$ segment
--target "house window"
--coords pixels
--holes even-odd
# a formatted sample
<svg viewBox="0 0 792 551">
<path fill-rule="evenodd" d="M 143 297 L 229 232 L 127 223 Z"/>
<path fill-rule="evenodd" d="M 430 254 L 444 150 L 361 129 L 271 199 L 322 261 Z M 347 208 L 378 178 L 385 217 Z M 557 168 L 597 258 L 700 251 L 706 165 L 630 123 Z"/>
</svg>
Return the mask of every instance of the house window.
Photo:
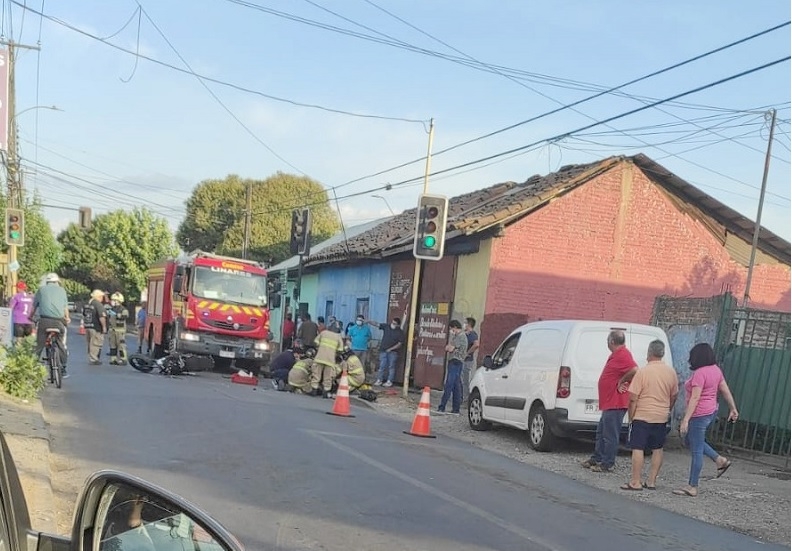
<svg viewBox="0 0 792 551">
<path fill-rule="evenodd" d="M 369 298 L 358 298 L 356 302 L 356 316 L 363 316 L 366 320 L 370 319 L 369 316 Z"/>
<path fill-rule="evenodd" d="M 329 318 L 333 316 L 334 308 L 334 301 L 330 300 L 328 300 L 325 305 L 325 309 L 324 316 L 326 323 Z"/>
</svg>

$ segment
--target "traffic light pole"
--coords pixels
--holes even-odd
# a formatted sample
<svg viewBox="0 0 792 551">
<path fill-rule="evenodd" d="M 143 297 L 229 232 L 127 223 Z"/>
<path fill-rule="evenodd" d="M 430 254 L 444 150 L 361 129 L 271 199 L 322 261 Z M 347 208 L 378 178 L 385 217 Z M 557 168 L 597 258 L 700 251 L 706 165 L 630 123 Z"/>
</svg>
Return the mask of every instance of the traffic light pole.
<svg viewBox="0 0 792 551">
<path fill-rule="evenodd" d="M 8 41 L 0 41 L 0 45 L 8 46 L 8 102 L 7 109 L 9 124 L 8 148 L 6 154 L 7 184 L 8 188 L 7 201 L 7 207 L 23 209 L 24 196 L 17 152 L 16 112 L 15 89 L 15 47 L 33 50 L 39 50 L 39 46 L 28 46 Z M 18 279 L 18 270 L 10 271 L 7 292 L 9 297 L 15 293 Z M 18 260 L 18 245 L 8 245 L 8 262 L 10 266 Z"/>
<path fill-rule="evenodd" d="M 415 259 L 415 266 L 412 287 L 410 309 L 408 323 L 407 346 L 403 386 L 402 393 L 404 398 L 408 397 L 409 381 L 412 368 L 413 346 L 415 335 L 415 329 L 417 321 L 417 312 L 419 289 L 419 285 L 421 274 L 423 261 L 420 259 Z M 423 189 L 424 194 L 428 193 L 429 185 L 429 176 L 431 168 L 431 157 L 433 144 L 434 130 L 434 122 L 431 118 L 430 126 Z M 416 210 L 416 216 L 420 215 Z"/>
</svg>

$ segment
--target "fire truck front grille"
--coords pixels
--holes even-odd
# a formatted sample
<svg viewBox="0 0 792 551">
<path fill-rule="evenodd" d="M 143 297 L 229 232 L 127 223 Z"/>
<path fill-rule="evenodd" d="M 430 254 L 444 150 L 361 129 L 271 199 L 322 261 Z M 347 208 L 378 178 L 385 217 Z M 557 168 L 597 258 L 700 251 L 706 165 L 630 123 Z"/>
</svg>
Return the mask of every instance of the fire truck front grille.
<svg viewBox="0 0 792 551">
<path fill-rule="evenodd" d="M 235 328 L 233 322 L 219 321 L 211 320 L 207 320 L 206 324 L 220 329 L 236 331 L 250 331 L 255 329 L 255 325 L 240 324 Z"/>
</svg>

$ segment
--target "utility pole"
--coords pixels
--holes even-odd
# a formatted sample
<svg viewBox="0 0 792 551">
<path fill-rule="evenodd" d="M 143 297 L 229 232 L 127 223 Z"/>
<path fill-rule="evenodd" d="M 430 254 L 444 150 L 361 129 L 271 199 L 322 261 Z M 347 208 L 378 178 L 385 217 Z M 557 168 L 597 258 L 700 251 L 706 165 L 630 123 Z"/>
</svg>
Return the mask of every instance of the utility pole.
<svg viewBox="0 0 792 551">
<path fill-rule="evenodd" d="M 243 259 L 248 259 L 250 246 L 251 232 L 252 202 L 252 182 L 249 182 L 246 191 L 246 208 L 245 215 L 243 249 L 242 253 Z"/>
<path fill-rule="evenodd" d="M 762 182 L 761 187 L 751 252 L 747 275 L 744 295 L 743 300 L 743 307 L 746 307 L 750 298 L 750 291 L 761 226 L 761 219 L 765 195 L 770 164 L 772 147 L 777 113 L 775 109 L 770 109 L 771 121 Z"/>
<path fill-rule="evenodd" d="M 15 96 L 15 47 L 33 50 L 40 50 L 39 46 L 28 46 L 15 43 L 11 41 L 0 41 L 0 45 L 8 46 L 8 99 L 7 110 L 9 122 L 8 148 L 6 154 L 7 184 L 7 206 L 11 208 L 23 208 L 24 202 L 23 182 L 21 176 L 17 145 L 16 103 Z M 8 253 L 8 259 L 9 267 L 18 260 L 18 246 L 9 244 Z M 18 270 L 10 271 L 8 296 L 12 295 L 15 291 L 18 275 Z"/>
<path fill-rule="evenodd" d="M 407 347 L 404 376 L 403 387 L 402 393 L 404 398 L 408 397 L 409 380 L 412 367 L 413 343 L 415 334 L 415 327 L 417 319 L 417 312 L 419 289 L 419 285 L 421 274 L 423 261 L 420 259 L 415 259 L 415 266 L 412 286 L 407 342 Z M 431 160 L 434 132 L 434 120 L 430 119 L 430 126 L 423 187 L 423 194 L 428 193 L 429 185 L 429 176 L 431 168 Z M 416 216 L 419 215 L 416 208 Z"/>
</svg>

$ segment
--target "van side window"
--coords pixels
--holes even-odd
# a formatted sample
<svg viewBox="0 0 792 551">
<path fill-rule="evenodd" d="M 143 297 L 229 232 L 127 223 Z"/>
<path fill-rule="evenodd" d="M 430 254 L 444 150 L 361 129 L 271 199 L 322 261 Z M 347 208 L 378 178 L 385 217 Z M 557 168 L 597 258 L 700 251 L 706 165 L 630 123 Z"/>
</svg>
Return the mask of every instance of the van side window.
<svg viewBox="0 0 792 551">
<path fill-rule="evenodd" d="M 521 335 L 520 333 L 516 333 L 507 339 L 499 348 L 493 356 L 493 368 L 498 369 L 507 366 L 513 357 Z"/>
</svg>

